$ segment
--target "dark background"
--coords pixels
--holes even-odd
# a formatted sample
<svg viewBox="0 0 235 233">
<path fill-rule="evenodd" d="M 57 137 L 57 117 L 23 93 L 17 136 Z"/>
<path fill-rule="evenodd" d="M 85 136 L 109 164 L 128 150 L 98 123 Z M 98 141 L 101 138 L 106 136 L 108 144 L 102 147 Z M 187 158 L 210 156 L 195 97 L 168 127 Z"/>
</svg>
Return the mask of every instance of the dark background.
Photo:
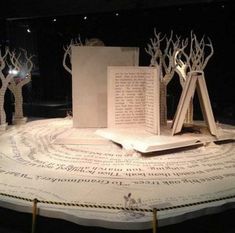
<svg viewBox="0 0 235 233">
<path fill-rule="evenodd" d="M 32 82 L 24 88 L 24 101 L 32 106 L 38 103 L 65 103 L 71 107 L 71 77 L 64 69 L 62 65 L 63 53 L 63 45 L 68 44 L 71 39 L 80 35 L 83 41 L 87 38 L 99 38 L 108 46 L 136 46 L 140 48 L 140 65 L 149 65 L 151 57 L 143 51 L 153 34 L 153 29 L 164 34 L 169 34 L 171 29 L 175 33 L 184 37 L 189 37 L 192 29 L 200 39 L 204 35 L 209 36 L 213 43 L 215 52 L 205 70 L 206 79 L 214 112 L 217 120 L 233 120 L 235 115 L 235 95 L 234 87 L 235 71 L 234 67 L 235 41 L 235 23 L 234 19 L 235 7 L 234 1 L 192 0 L 184 1 L 180 0 L 138 1 L 115 1 L 105 0 L 87 1 L 83 0 L 77 1 L 70 0 L 50 1 L 26 0 L 18 1 L 8 0 L 6 4 L 5 10 L 1 12 L 0 43 L 14 48 L 23 47 L 36 56 L 34 60 L 35 65 L 32 75 Z M 177 75 L 169 85 L 169 103 L 171 107 L 169 112 L 173 115 L 181 89 Z M 197 103 L 196 102 L 196 117 L 201 114 L 197 111 Z M 27 114 L 33 114 L 31 110 Z M 26 29 L 31 30 L 29 34 Z"/>
<path fill-rule="evenodd" d="M 30 116 L 44 116 L 48 113 L 47 117 L 64 116 L 65 112 L 55 114 L 55 109 L 49 112 L 50 106 L 60 106 L 64 103 L 67 109 L 71 107 L 71 77 L 64 69 L 62 65 L 63 51 L 63 45 L 69 44 L 70 39 L 76 37 L 80 34 L 83 41 L 87 38 L 99 38 L 108 46 L 138 46 L 140 50 L 140 65 L 149 65 L 150 57 L 145 53 L 144 49 L 152 36 L 154 27 L 159 32 L 170 34 L 170 30 L 184 37 L 189 36 L 192 29 L 200 37 L 205 34 L 210 37 L 213 43 L 215 52 L 208 64 L 205 71 L 206 79 L 216 120 L 233 123 L 235 118 L 235 92 L 234 88 L 235 70 L 235 19 L 235 5 L 233 0 L 187 0 L 92 0 L 17 0 L 8 0 L 1 4 L 0 25 L 0 45 L 15 48 L 23 47 L 36 56 L 34 60 L 35 65 L 32 75 L 32 82 L 24 87 L 25 112 Z M 160 228 L 158 232 L 183 232 L 234 233 L 234 209 L 220 214 L 202 217 L 195 220 L 189 220 L 183 223 Z M 0 232 L 7 233 L 21 233 L 30 232 L 31 226 L 31 218 L 30 214 L 24 214 L 0 208 Z M 47 219 L 40 217 L 37 224 L 37 232 L 120 232 L 110 230 L 85 228 L 62 220 Z M 176 76 L 169 85 L 169 103 L 174 105 L 171 114 L 172 116 L 181 89 Z M 5 98 L 10 99 L 10 95 L 8 91 Z M 27 29 L 31 29 L 31 33 L 27 33 Z M 88 20 L 83 20 L 86 15 Z"/>
</svg>

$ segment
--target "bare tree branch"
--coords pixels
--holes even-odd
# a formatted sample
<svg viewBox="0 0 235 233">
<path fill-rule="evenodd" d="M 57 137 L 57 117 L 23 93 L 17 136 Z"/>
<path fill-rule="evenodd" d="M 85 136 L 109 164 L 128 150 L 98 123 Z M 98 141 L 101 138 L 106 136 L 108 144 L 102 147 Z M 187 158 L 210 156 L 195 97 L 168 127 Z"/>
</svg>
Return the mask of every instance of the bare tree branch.
<svg viewBox="0 0 235 233">
<path fill-rule="evenodd" d="M 63 48 L 65 52 L 64 51 L 63 62 L 63 66 L 67 72 L 69 72 L 72 76 L 72 71 L 70 67 L 71 67 L 71 60 L 72 50 L 72 46 L 83 46 L 83 44 L 81 40 L 80 36 L 79 34 L 78 38 L 71 39 L 70 43 L 68 45 L 63 47 Z M 69 64 L 66 63 L 68 60 Z"/>
</svg>

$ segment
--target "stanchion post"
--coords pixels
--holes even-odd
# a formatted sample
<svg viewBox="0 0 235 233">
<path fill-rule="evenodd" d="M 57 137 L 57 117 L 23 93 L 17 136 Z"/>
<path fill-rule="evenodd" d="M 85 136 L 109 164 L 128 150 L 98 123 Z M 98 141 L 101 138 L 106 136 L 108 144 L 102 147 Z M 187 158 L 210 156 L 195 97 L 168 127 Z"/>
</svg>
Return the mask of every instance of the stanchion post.
<svg viewBox="0 0 235 233">
<path fill-rule="evenodd" d="M 157 210 L 155 207 L 153 210 L 153 233 L 157 233 Z"/>
<path fill-rule="evenodd" d="M 37 210 L 37 205 L 38 201 L 39 200 L 35 199 L 33 201 L 32 219 L 32 231 L 30 232 L 35 233 L 36 225 Z"/>
</svg>

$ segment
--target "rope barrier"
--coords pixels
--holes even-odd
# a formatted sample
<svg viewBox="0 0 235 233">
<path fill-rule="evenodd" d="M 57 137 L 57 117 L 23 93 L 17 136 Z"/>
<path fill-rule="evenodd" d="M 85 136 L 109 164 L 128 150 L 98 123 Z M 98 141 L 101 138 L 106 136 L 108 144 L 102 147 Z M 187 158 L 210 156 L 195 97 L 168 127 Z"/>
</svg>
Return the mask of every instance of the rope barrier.
<svg viewBox="0 0 235 233">
<path fill-rule="evenodd" d="M 149 212 L 153 213 L 153 218 L 152 223 L 153 233 L 157 233 L 158 222 L 157 217 L 157 212 L 161 211 L 170 210 L 181 208 L 194 206 L 204 204 L 235 198 L 235 195 L 228 196 L 209 200 L 207 200 L 199 202 L 190 203 L 179 205 L 168 207 L 161 208 L 157 209 L 155 208 L 151 209 L 135 208 L 128 208 L 124 207 L 110 206 L 90 204 L 82 204 L 67 202 L 62 202 L 52 201 L 33 199 L 23 197 L 9 194 L 5 193 L 0 193 L 1 196 L 17 199 L 29 202 L 33 202 L 32 219 L 32 233 L 35 233 L 36 225 L 36 218 L 38 210 L 37 205 L 39 203 L 53 205 L 57 205 L 87 208 L 105 209 L 116 210 L 132 211 Z"/>
<path fill-rule="evenodd" d="M 116 206 L 110 206 L 91 204 L 83 204 L 67 202 L 50 201 L 44 200 L 38 200 L 37 198 L 37 203 L 39 203 L 51 205 L 56 205 L 72 207 L 92 208 L 99 209 L 121 210 L 135 211 L 146 212 L 153 212 L 153 209 L 137 208 L 120 207 Z M 220 201 L 230 199 L 235 198 L 235 195 L 230 195 L 232 196 L 228 196 L 214 199 L 197 202 L 190 203 L 179 205 L 172 206 L 160 208 L 156 209 L 159 211 L 157 212 L 162 211 L 171 210 L 181 208 L 194 206 L 204 204 Z M 27 198 L 19 196 L 4 193 L 0 193 L 1 196 L 17 199 L 29 202 L 33 202 L 35 200 L 33 199 Z"/>
</svg>

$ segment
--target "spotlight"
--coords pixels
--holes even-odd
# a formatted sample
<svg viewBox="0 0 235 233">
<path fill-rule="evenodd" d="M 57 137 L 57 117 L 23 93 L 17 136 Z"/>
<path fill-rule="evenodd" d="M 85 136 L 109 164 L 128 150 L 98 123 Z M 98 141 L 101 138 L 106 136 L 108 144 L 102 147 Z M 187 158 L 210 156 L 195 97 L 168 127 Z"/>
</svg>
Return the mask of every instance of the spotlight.
<svg viewBox="0 0 235 233">
<path fill-rule="evenodd" d="M 18 71 L 14 69 L 10 70 L 9 69 L 9 74 L 12 74 L 17 75 L 18 73 Z"/>
<path fill-rule="evenodd" d="M 53 22 L 56 22 L 58 20 L 55 18 L 54 17 Z"/>
<path fill-rule="evenodd" d="M 83 19 L 86 20 L 87 20 L 87 16 L 84 16 Z"/>
<path fill-rule="evenodd" d="M 30 33 L 31 33 L 31 32 L 30 28 L 27 28 L 27 32 Z"/>
<path fill-rule="evenodd" d="M 115 12 L 115 16 L 119 16 L 119 15 L 118 11 L 116 14 Z"/>
</svg>

